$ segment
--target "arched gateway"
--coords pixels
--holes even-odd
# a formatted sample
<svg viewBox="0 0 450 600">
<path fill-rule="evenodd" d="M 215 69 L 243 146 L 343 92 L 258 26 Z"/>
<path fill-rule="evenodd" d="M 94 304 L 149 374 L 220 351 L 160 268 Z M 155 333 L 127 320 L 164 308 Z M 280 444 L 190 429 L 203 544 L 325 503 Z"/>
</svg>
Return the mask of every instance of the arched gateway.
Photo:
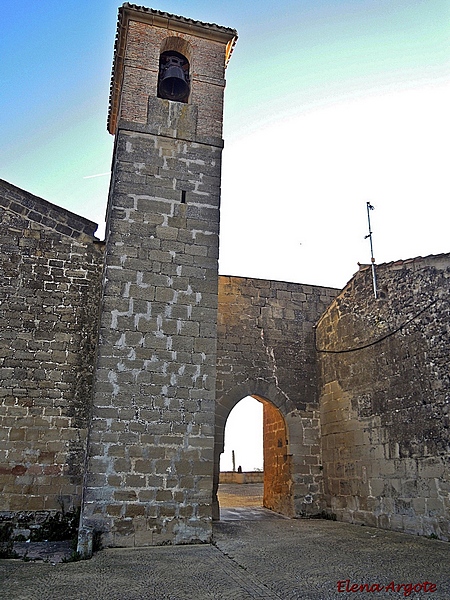
<svg viewBox="0 0 450 600">
<path fill-rule="evenodd" d="M 292 467 L 292 456 L 290 452 L 290 435 L 284 415 L 278 407 L 273 402 L 259 395 L 253 394 L 252 396 L 263 404 L 263 435 L 264 457 L 264 483 L 263 506 L 290 517 L 294 515 Z M 213 503 L 214 509 L 213 515 L 216 520 L 220 518 L 220 507 L 217 496 L 219 481 L 219 466 L 220 456 L 223 451 L 226 421 L 231 411 L 241 400 L 235 401 L 236 390 L 233 391 L 218 403 L 216 415 L 214 477 Z"/>
<path fill-rule="evenodd" d="M 265 488 L 264 505 L 288 516 L 312 515 L 321 511 L 322 476 L 320 460 L 319 422 L 316 381 L 316 369 L 313 328 L 314 324 L 336 293 L 334 289 L 282 282 L 238 277 L 219 276 L 219 287 L 217 354 L 217 371 L 214 462 L 213 518 L 219 519 L 219 507 L 217 497 L 220 455 L 223 451 L 225 424 L 231 410 L 244 396 L 254 396 L 264 402 Z"/>
</svg>

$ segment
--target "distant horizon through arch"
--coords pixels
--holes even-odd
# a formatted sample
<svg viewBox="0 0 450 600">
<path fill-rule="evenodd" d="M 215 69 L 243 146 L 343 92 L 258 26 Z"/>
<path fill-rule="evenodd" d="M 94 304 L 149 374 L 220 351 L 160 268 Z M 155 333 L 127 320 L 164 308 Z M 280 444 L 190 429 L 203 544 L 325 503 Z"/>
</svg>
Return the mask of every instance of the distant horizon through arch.
<svg viewBox="0 0 450 600">
<path fill-rule="evenodd" d="M 263 405 L 260 400 L 252 396 L 246 396 L 236 404 L 230 412 L 225 425 L 224 451 L 221 455 L 220 462 L 220 471 L 233 471 L 232 456 L 233 450 L 235 454 L 235 470 L 241 467 L 243 471 L 263 471 L 264 466 L 263 453 Z"/>
<path fill-rule="evenodd" d="M 235 474 L 220 468 L 220 459 L 225 449 L 224 439 L 229 417 L 233 410 L 244 400 L 248 403 L 252 399 L 261 404 L 263 409 L 262 431 L 263 435 L 263 453 L 264 459 L 262 477 L 259 483 L 263 483 L 262 495 L 261 499 L 263 507 L 288 516 L 294 515 L 291 463 L 291 456 L 289 448 L 289 435 L 287 423 L 281 410 L 269 398 L 256 394 L 248 394 L 239 400 L 235 397 L 224 404 L 228 404 L 229 409 L 223 413 L 222 423 L 216 433 L 216 464 L 215 487 L 213 491 L 213 505 L 215 502 L 215 518 L 220 519 L 220 486 L 232 482 L 237 488 L 231 491 L 231 495 L 236 494 L 235 499 L 240 502 L 245 495 L 244 488 L 238 489 L 241 485 L 246 486 L 257 481 L 254 478 L 254 471 L 242 470 L 243 476 L 239 472 L 239 463 L 235 462 Z M 245 438 L 249 420 L 241 417 L 242 421 L 241 436 Z M 239 410 L 237 414 L 239 420 Z"/>
</svg>

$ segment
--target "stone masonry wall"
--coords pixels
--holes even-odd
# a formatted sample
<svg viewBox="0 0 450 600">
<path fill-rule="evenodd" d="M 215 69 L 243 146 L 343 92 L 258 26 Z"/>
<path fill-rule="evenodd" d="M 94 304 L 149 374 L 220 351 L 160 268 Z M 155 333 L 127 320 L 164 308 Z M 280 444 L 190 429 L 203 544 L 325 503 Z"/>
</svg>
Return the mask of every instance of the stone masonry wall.
<svg viewBox="0 0 450 600">
<path fill-rule="evenodd" d="M 185 142 L 121 131 L 117 144 L 116 180 L 108 239 L 101 330 L 101 340 L 91 438 L 91 456 L 85 503 L 85 521 L 108 533 L 103 542 L 116 545 L 145 545 L 209 535 L 208 518 L 211 508 L 213 427 L 214 415 L 217 289 L 218 199 L 205 184 L 198 196 L 187 194 L 187 204 L 181 204 L 179 191 L 161 187 L 184 175 L 201 183 L 202 173 L 217 173 L 221 150 L 199 146 L 193 148 Z M 159 169 L 161 176 L 156 180 L 146 176 L 146 169 Z M 136 182 L 133 186 L 128 174 L 133 167 Z"/>
<path fill-rule="evenodd" d="M 270 509 L 288 516 L 294 516 L 293 507 L 293 500 L 291 490 L 292 482 L 291 467 L 292 457 L 289 453 L 289 442 L 284 420 L 280 412 L 268 402 L 264 401 L 263 414 L 264 477 L 264 488 L 263 505 Z"/>
<path fill-rule="evenodd" d="M 217 486 L 220 454 L 223 450 L 225 423 L 232 408 L 245 396 L 252 395 L 268 401 L 276 408 L 285 420 L 289 442 L 288 454 L 293 456 L 291 467 L 292 484 L 290 488 L 293 499 L 295 515 L 309 514 L 321 511 L 320 496 L 322 488 L 320 465 L 319 412 L 316 381 L 317 373 L 313 328 L 315 323 L 337 293 L 335 289 L 291 283 L 237 277 L 219 276 L 219 291 L 216 431 L 215 442 L 215 484 Z M 214 516 L 218 516 L 217 505 Z"/>
<path fill-rule="evenodd" d="M 322 318 L 317 330 L 317 344 L 320 351 L 321 379 L 321 419 L 326 508 L 343 520 L 426 535 L 432 534 L 444 539 L 450 539 L 450 477 L 449 468 L 450 432 L 449 315 L 450 254 L 383 265 L 376 268 L 380 298 L 374 298 L 370 268 L 363 268 L 336 299 Z"/>
<path fill-rule="evenodd" d="M 0 250 L 1 287 L 0 296 L 0 515 L 3 520 L 11 518 L 28 525 L 43 522 L 50 513 L 71 511 L 80 506 L 83 473 L 99 306 L 100 278 L 103 259 L 102 245 L 94 238 L 95 224 L 2 181 L 0 185 L 0 217 L 1 221 Z"/>
</svg>

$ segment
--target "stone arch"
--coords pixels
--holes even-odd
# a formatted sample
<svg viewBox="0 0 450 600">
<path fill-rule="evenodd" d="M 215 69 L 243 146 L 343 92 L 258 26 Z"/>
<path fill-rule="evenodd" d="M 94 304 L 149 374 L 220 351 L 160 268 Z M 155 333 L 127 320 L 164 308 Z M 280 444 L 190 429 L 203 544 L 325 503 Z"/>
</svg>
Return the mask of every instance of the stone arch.
<svg viewBox="0 0 450 600">
<path fill-rule="evenodd" d="M 320 513 L 323 509 L 323 483 L 320 446 L 319 407 L 317 393 L 317 366 L 313 326 L 337 291 L 331 289 L 298 284 L 239 277 L 219 276 L 217 355 L 213 513 L 215 518 L 219 518 L 219 509 L 216 495 L 219 481 L 219 458 L 222 451 L 225 423 L 229 413 L 237 402 L 248 395 L 265 399 L 281 414 L 286 426 L 290 460 L 292 511 L 295 516 L 306 516 Z"/>
<path fill-rule="evenodd" d="M 277 386 L 262 379 L 255 379 L 236 386 L 217 400 L 216 406 L 214 460 L 213 509 L 213 519 L 220 519 L 220 509 L 217 496 L 219 482 L 220 456 L 224 449 L 224 440 L 225 428 L 228 417 L 233 409 L 244 397 L 251 396 L 263 403 L 264 409 L 264 506 L 288 516 L 294 516 L 295 512 L 293 492 L 294 490 L 291 466 L 292 460 L 290 449 L 290 433 L 286 417 L 295 410 L 295 406 Z"/>
<path fill-rule="evenodd" d="M 320 463 L 319 418 L 318 411 L 312 409 L 300 410 L 278 386 L 263 379 L 256 378 L 235 386 L 217 397 L 216 404 L 214 443 L 214 462 L 212 503 L 214 520 L 220 519 L 220 510 L 217 494 L 219 486 L 220 456 L 224 449 L 225 424 L 231 411 L 245 396 L 251 396 L 265 403 L 265 418 L 274 420 L 274 416 L 285 424 L 285 442 L 281 445 L 278 457 L 279 465 L 285 467 L 283 472 L 268 474 L 268 480 L 264 482 L 265 493 L 264 505 L 287 516 L 306 516 L 315 515 L 323 511 L 323 493 L 322 468 Z M 268 493 L 271 486 L 273 493 Z M 268 461 L 265 453 L 264 460 Z M 274 436 L 277 443 L 278 438 Z"/>
<path fill-rule="evenodd" d="M 171 51 L 176 52 L 185 56 L 187 60 L 191 63 L 193 53 L 191 44 L 186 40 L 181 37 L 175 36 L 169 36 L 163 40 L 160 46 L 160 54 Z"/>
<path fill-rule="evenodd" d="M 226 421 L 231 411 L 244 397 L 251 396 L 266 400 L 275 406 L 281 413 L 284 416 L 295 410 L 295 406 L 291 400 L 274 384 L 262 379 L 257 379 L 253 380 L 247 380 L 241 384 L 235 386 L 222 395 L 217 398 L 216 403 L 215 434 L 215 444 L 220 446 L 222 453 L 224 444 L 224 434 Z"/>
</svg>

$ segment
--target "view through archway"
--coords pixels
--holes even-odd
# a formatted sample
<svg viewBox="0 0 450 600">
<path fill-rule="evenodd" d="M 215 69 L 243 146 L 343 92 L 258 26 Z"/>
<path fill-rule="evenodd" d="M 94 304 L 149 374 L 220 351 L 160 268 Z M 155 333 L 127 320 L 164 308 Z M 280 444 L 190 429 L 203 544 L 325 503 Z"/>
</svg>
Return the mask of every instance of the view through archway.
<svg viewBox="0 0 450 600">
<path fill-rule="evenodd" d="M 220 506 L 224 509 L 244 507 L 263 507 L 264 476 L 263 435 L 263 403 L 249 395 L 241 400 L 231 411 L 228 417 L 225 428 L 224 450 L 220 458 L 220 472 L 218 496 Z"/>
<path fill-rule="evenodd" d="M 263 403 L 250 395 L 240 401 L 231 411 L 226 423 L 224 451 L 221 456 L 220 463 L 220 470 L 224 472 L 237 471 L 240 466 L 244 472 L 263 471 Z"/>
<path fill-rule="evenodd" d="M 220 465 L 218 499 L 222 511 L 238 510 L 242 508 L 268 508 L 283 515 L 293 516 L 291 466 L 287 428 L 282 414 L 272 403 L 258 396 L 248 396 L 237 403 L 229 413 L 225 426 L 224 450 L 220 458 Z"/>
</svg>

